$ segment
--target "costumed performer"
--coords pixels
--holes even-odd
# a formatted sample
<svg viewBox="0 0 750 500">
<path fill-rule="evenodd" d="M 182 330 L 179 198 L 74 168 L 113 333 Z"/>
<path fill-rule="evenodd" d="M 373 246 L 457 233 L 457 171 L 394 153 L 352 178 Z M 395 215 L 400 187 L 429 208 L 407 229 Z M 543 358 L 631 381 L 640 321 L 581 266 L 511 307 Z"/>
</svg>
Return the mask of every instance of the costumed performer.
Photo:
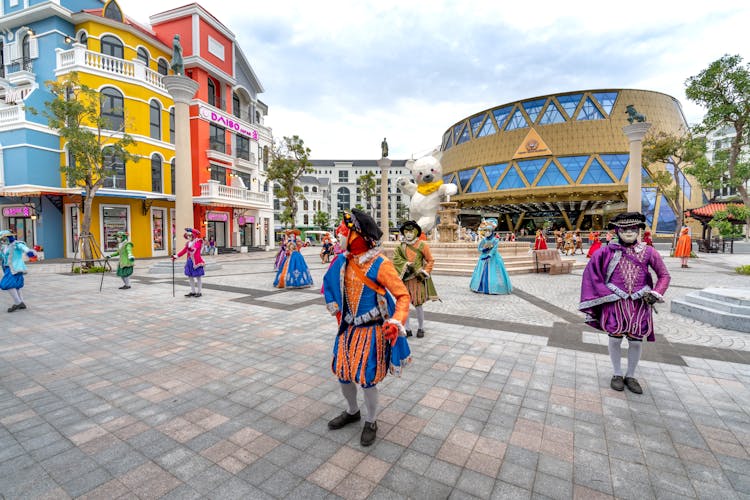
<svg viewBox="0 0 750 500">
<path fill-rule="evenodd" d="M 329 269 L 333 264 L 336 260 L 344 251 L 340 244 L 338 240 L 339 236 L 339 229 L 341 225 L 334 230 L 333 247 L 333 258 L 329 264 Z M 323 279 L 323 283 L 321 285 L 321 294 L 325 293 L 324 292 L 325 281 Z"/>
<path fill-rule="evenodd" d="M 487 294 L 510 294 L 512 290 L 512 285 L 501 255 L 498 251 L 498 240 L 493 237 L 494 230 L 497 225 L 497 219 L 489 218 L 482 221 L 477 229 L 480 236 L 478 247 L 480 254 L 479 259 L 474 269 L 470 283 L 470 289 L 475 292 Z"/>
<path fill-rule="evenodd" d="M 274 271 L 278 271 L 281 268 L 286 257 L 286 247 L 287 239 L 286 234 L 283 234 L 281 240 L 279 247 L 279 250 L 275 258 Z"/>
<path fill-rule="evenodd" d="M 643 232 L 643 241 L 646 245 L 653 246 L 653 240 L 651 235 L 651 231 L 647 230 Z"/>
<path fill-rule="evenodd" d="M 588 250 L 587 255 L 588 259 L 592 257 L 596 251 L 600 249 L 602 245 L 600 238 L 600 232 L 592 232 L 591 234 L 593 238 L 592 242 Z"/>
<path fill-rule="evenodd" d="M 544 236 L 543 232 L 540 228 L 536 233 L 535 241 L 533 250 L 545 250 L 549 247 L 547 247 L 546 239 Z"/>
<path fill-rule="evenodd" d="M 204 266 L 205 262 L 202 257 L 201 253 L 203 242 L 199 231 L 193 228 L 185 228 L 184 238 L 187 240 L 183 249 L 176 255 L 171 255 L 172 261 L 183 255 L 187 254 L 184 270 L 184 274 L 188 277 L 191 289 L 191 293 L 185 294 L 185 297 L 202 297 L 202 278 L 205 274 Z"/>
<path fill-rule="evenodd" d="M 325 263 L 329 262 L 331 257 L 333 254 L 333 243 L 331 235 L 329 233 L 325 233 L 322 239 L 322 248 L 320 254 L 321 262 Z"/>
<path fill-rule="evenodd" d="M 276 275 L 273 286 L 279 288 L 307 288 L 313 285 L 313 280 L 306 262 L 300 251 L 303 246 L 303 242 L 299 239 L 300 231 L 297 229 L 291 229 L 287 231 L 286 257 Z"/>
<path fill-rule="evenodd" d="M 652 247 L 638 241 L 639 230 L 645 228 L 645 216 L 638 212 L 626 212 L 618 215 L 611 220 L 608 227 L 615 230 L 618 239 L 594 253 L 583 273 L 579 310 L 586 314 L 585 323 L 608 334 L 609 338 L 608 348 L 614 372 L 610 385 L 613 390 L 622 391 L 626 387 L 632 392 L 641 395 L 643 391 L 634 374 L 641 355 L 643 337 L 651 342 L 655 340 L 652 311 L 653 303 L 662 302 L 670 281 L 670 275 L 659 253 Z M 628 339 L 628 364 L 624 379 L 621 367 L 621 344 L 624 336 Z M 657 279 L 655 286 L 649 268 L 655 272 Z"/>
<path fill-rule="evenodd" d="M 24 242 L 16 239 L 15 235 L 11 232 L 3 229 L 0 233 L 0 264 L 2 264 L 3 276 L 0 282 L 0 290 L 6 290 L 11 294 L 14 304 L 6 311 L 10 313 L 20 309 L 27 309 L 21 291 L 24 286 L 24 275 L 27 271 L 26 265 L 24 261 L 24 255 L 31 257 L 37 254 L 33 250 L 26 246 Z"/>
<path fill-rule="evenodd" d="M 416 221 L 411 220 L 403 223 L 399 229 L 403 237 L 403 241 L 394 249 L 393 264 L 395 268 L 410 294 L 411 302 L 415 309 L 418 322 L 418 328 L 416 336 L 420 338 L 424 337 L 424 315 L 423 304 L 428 301 L 439 300 L 431 275 L 434 264 L 434 259 L 427 242 L 419 239 L 422 234 L 421 228 Z M 411 337 L 412 333 L 407 315 L 405 327 L 407 337 Z"/>
<path fill-rule="evenodd" d="M 330 430 L 338 429 L 361 419 L 357 398 L 357 385 L 362 387 L 367 414 L 360 440 L 361 446 L 369 446 L 375 441 L 377 430 L 378 390 L 376 385 L 389 373 L 400 375 L 402 366 L 411 361 L 410 352 L 403 325 L 409 313 L 409 292 L 399 277 L 391 261 L 382 255 L 379 245 L 382 232 L 374 219 L 360 209 L 345 213 L 339 232 L 339 238 L 345 253 L 335 261 L 324 276 L 324 290 L 327 310 L 339 320 L 338 331 L 333 348 L 332 370 L 340 382 L 340 387 L 349 408 L 327 423 Z"/>
<path fill-rule="evenodd" d="M 688 227 L 683 227 L 674 252 L 674 256 L 681 259 L 681 268 L 688 268 L 688 260 L 690 257 L 692 249 L 692 242 Z"/>
<path fill-rule="evenodd" d="M 130 289 L 130 276 L 133 274 L 135 258 L 132 251 L 134 245 L 129 239 L 128 233 L 124 231 L 118 231 L 116 234 L 116 238 L 118 243 L 116 251 L 105 258 L 108 259 L 119 256 L 117 275 L 123 280 L 123 286 L 119 287 L 120 290 Z"/>
</svg>

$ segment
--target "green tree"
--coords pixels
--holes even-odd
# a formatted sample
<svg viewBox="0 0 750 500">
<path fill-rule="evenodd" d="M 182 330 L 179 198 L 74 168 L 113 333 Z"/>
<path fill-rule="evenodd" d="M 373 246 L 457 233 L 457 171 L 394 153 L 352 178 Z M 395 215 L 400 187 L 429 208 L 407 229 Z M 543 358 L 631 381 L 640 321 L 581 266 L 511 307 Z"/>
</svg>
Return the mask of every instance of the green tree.
<svg viewBox="0 0 750 500">
<path fill-rule="evenodd" d="M 726 210 L 720 210 L 715 212 L 713 217 L 709 224 L 712 228 L 717 229 L 723 238 L 729 238 L 740 237 L 742 234 L 740 226 L 731 221 L 746 220 L 750 215 L 750 208 L 738 205 L 727 205 Z"/>
<path fill-rule="evenodd" d="M 358 180 L 358 187 L 362 198 L 371 216 L 375 217 L 374 210 L 374 205 L 373 200 L 376 194 L 377 184 L 374 172 L 368 170 L 368 172 L 360 176 Z"/>
<path fill-rule="evenodd" d="M 127 148 L 134 144 L 133 138 L 124 132 L 126 120 L 116 124 L 110 123 L 108 119 L 101 115 L 102 100 L 99 92 L 81 83 L 76 73 L 72 73 L 60 81 L 49 81 L 46 85 L 54 98 L 46 102 L 43 114 L 47 118 L 49 127 L 57 132 L 67 146 L 70 156 L 73 160 L 70 165 L 61 166 L 61 170 L 65 175 L 69 185 L 82 187 L 84 191 L 81 221 L 81 236 L 91 235 L 92 205 L 97 192 L 102 186 L 105 180 L 114 173 L 113 167 L 118 163 L 137 162 L 139 157 L 129 152 Z M 82 251 L 85 260 L 92 260 L 92 247 L 84 243 Z"/>
<path fill-rule="evenodd" d="M 707 111 L 698 129 L 704 133 L 727 127 L 733 128 L 735 135 L 727 151 L 717 155 L 711 168 L 690 168 L 689 173 L 695 176 L 704 187 L 716 189 L 726 185 L 736 188 L 746 207 L 750 207 L 750 197 L 746 186 L 750 178 L 750 162 L 741 156 L 742 148 L 748 146 L 750 135 L 750 65 L 744 64 L 741 55 L 726 55 L 711 64 L 697 75 L 689 78 L 686 82 L 686 96 L 692 101 L 705 107 Z M 746 228 L 750 233 L 750 216 L 746 220 Z"/>
<path fill-rule="evenodd" d="M 309 158 L 311 150 L 304 145 L 304 141 L 299 136 L 285 137 L 274 146 L 272 153 L 272 160 L 267 171 L 267 178 L 271 181 L 279 184 L 274 190 L 274 194 L 285 207 L 279 219 L 282 223 L 291 225 L 292 229 L 296 227 L 296 215 L 298 211 L 298 197 L 304 198 L 301 188 L 298 184 L 300 177 L 307 173 L 313 173 L 313 169 Z"/>
<path fill-rule="evenodd" d="M 688 167 L 703 169 L 707 164 L 705 153 L 705 141 L 701 138 L 697 138 L 690 132 L 683 132 L 675 134 L 661 131 L 645 136 L 643 143 L 643 159 L 649 165 L 659 163 L 665 165 L 671 163 L 673 166 L 672 171 L 651 169 L 655 172 L 650 176 L 677 217 L 677 223 L 673 239 L 674 245 L 684 224 L 685 194 L 682 190 L 684 186 L 684 180 L 680 178 L 680 172 L 684 172 Z"/>
<path fill-rule="evenodd" d="M 330 213 L 322 211 L 317 211 L 313 218 L 313 224 L 319 226 L 321 230 L 325 230 L 329 227 L 330 221 Z"/>
</svg>

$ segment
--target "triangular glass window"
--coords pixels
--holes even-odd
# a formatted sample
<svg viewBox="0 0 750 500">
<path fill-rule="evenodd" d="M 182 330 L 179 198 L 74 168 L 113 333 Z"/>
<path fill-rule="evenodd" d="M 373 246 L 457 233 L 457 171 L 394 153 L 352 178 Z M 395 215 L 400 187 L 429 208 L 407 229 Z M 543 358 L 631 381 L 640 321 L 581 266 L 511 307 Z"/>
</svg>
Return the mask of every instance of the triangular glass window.
<svg viewBox="0 0 750 500">
<path fill-rule="evenodd" d="M 520 177 L 515 168 L 511 167 L 508 171 L 500 185 L 498 186 L 498 190 L 509 189 L 522 188 L 526 187 L 523 181 Z"/>
<path fill-rule="evenodd" d="M 520 109 L 516 109 L 515 113 L 511 117 L 508 122 L 508 124 L 505 129 L 507 131 L 529 127 Z"/>
<path fill-rule="evenodd" d="M 552 162 L 545 171 L 536 186 L 549 186 L 568 185 L 569 183 L 563 174 L 554 162 Z"/>
<path fill-rule="evenodd" d="M 617 178 L 618 179 L 622 178 L 626 168 L 629 159 L 629 155 L 627 154 L 605 155 L 603 153 L 600 157 L 607 165 Z"/>
<path fill-rule="evenodd" d="M 447 184 L 454 183 L 455 179 L 455 174 L 448 174 L 443 176 L 443 182 Z"/>
<path fill-rule="evenodd" d="M 539 122 L 540 125 L 552 124 L 556 123 L 560 123 L 565 121 L 565 117 L 562 115 L 554 101 L 550 101 L 550 102 L 547 108 Z"/>
<path fill-rule="evenodd" d="M 558 161 L 567 172 L 568 174 L 574 182 L 577 180 L 585 164 L 589 157 L 587 156 L 571 156 L 569 157 L 561 157 L 557 158 Z"/>
<path fill-rule="evenodd" d="M 578 115 L 577 120 L 593 120 L 604 119 L 604 117 L 598 109 L 591 100 L 590 98 L 587 98 L 583 105 L 581 110 Z"/>
<path fill-rule="evenodd" d="M 495 125 L 493 124 L 492 120 L 488 117 L 484 124 L 476 136 L 478 138 L 487 136 L 496 133 Z"/>
<path fill-rule="evenodd" d="M 618 96 L 618 92 L 604 92 L 600 93 L 592 93 L 592 95 L 599 103 L 604 110 L 607 115 L 611 114 L 612 109 Z"/>
<path fill-rule="evenodd" d="M 677 222 L 675 214 L 664 196 L 662 194 L 659 211 L 658 226 L 655 232 L 662 233 L 672 233 L 676 230 Z"/>
<path fill-rule="evenodd" d="M 477 169 L 471 169 L 458 172 L 458 176 L 460 184 L 461 189 L 464 190 L 466 189 L 468 182 L 471 178 L 476 170 Z"/>
<path fill-rule="evenodd" d="M 477 133 L 481 125 L 486 116 L 486 114 L 482 114 L 474 117 L 470 119 L 470 124 L 473 137 L 477 137 Z"/>
<path fill-rule="evenodd" d="M 655 210 L 656 198 L 656 188 L 642 188 L 641 205 L 641 212 L 646 218 L 646 222 L 648 226 L 653 227 L 653 219 Z"/>
<path fill-rule="evenodd" d="M 458 124 L 453 127 L 453 136 L 455 140 L 456 145 L 460 144 L 466 140 L 462 141 L 462 136 L 465 130 L 465 125 L 463 122 Z M 468 138 L 468 131 L 467 133 L 467 140 Z"/>
<path fill-rule="evenodd" d="M 458 140 L 456 142 L 457 145 L 460 144 L 467 142 L 470 138 L 469 129 L 468 127 L 464 127 L 462 131 L 460 136 L 458 136 Z"/>
<path fill-rule="evenodd" d="M 493 114 L 496 122 L 499 129 L 503 129 L 503 125 L 506 119 L 512 110 L 512 106 L 506 106 L 506 107 L 498 109 L 493 110 Z"/>
<path fill-rule="evenodd" d="M 538 116 L 544 106 L 546 99 L 545 98 L 524 102 L 523 104 L 524 108 L 532 123 L 535 123 Z"/>
<path fill-rule="evenodd" d="M 469 186 L 465 191 L 467 193 L 487 192 L 487 185 L 480 171 L 479 171 Z"/>
<path fill-rule="evenodd" d="M 507 167 L 507 163 L 500 164 L 490 165 L 484 167 L 485 173 L 491 185 L 491 186 L 495 186 L 500 177 Z"/>
<path fill-rule="evenodd" d="M 528 184 L 533 184 L 536 177 L 541 169 L 547 161 L 547 159 L 532 159 L 534 160 L 519 161 L 518 165 L 527 180 Z"/>
<path fill-rule="evenodd" d="M 609 184 L 614 183 L 612 179 L 602 166 L 598 160 L 593 159 L 581 183 L 582 184 Z"/>
<path fill-rule="evenodd" d="M 452 143 L 451 130 L 449 130 L 445 132 L 443 139 L 443 145 L 442 149 L 445 150 L 449 149 L 452 145 Z"/>
<path fill-rule="evenodd" d="M 582 94 L 569 94 L 571 95 L 558 96 L 557 100 L 563 108 L 567 114 L 570 119 L 573 115 L 582 97 Z"/>
<path fill-rule="evenodd" d="M 642 183 L 653 183 L 653 178 L 652 178 L 650 173 L 647 171 L 645 167 L 642 167 Z"/>
<path fill-rule="evenodd" d="M 115 0 L 111 0 L 104 6 L 103 17 L 111 19 L 119 22 L 123 22 L 123 15 L 121 10 L 119 6 Z"/>
</svg>

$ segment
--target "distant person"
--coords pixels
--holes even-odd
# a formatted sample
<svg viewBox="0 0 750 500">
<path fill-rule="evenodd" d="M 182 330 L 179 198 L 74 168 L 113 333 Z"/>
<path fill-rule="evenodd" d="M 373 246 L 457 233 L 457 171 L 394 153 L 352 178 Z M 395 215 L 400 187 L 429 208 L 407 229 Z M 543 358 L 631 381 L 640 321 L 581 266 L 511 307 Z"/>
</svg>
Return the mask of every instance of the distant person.
<svg viewBox="0 0 750 500">
<path fill-rule="evenodd" d="M 648 230 L 644 232 L 643 237 L 643 241 L 646 245 L 654 247 L 653 246 L 653 242 L 651 234 L 652 233 Z"/>
<path fill-rule="evenodd" d="M 541 229 L 539 229 L 536 233 L 535 241 L 533 250 L 546 250 L 547 248 L 546 239 Z"/>
<path fill-rule="evenodd" d="M 674 252 L 674 256 L 681 259 L 681 268 L 688 268 L 688 260 L 691 256 L 692 246 L 691 236 L 689 234 L 689 230 L 687 227 L 683 227 Z"/>
<path fill-rule="evenodd" d="M 208 241 L 209 253 L 209 255 L 215 255 L 217 249 L 215 240 L 213 236 L 211 236 Z"/>
</svg>

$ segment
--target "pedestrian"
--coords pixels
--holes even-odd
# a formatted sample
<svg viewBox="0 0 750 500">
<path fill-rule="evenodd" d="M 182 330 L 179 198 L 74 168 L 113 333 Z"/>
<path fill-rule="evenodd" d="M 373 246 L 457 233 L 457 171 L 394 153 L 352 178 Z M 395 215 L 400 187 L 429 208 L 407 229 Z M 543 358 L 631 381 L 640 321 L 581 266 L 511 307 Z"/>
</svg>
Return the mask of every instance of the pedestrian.
<svg viewBox="0 0 750 500">
<path fill-rule="evenodd" d="M 608 349 L 614 372 L 610 384 L 612 389 L 622 392 L 626 386 L 633 393 L 642 394 L 642 387 L 634 376 L 641 354 L 643 337 L 652 343 L 655 339 L 652 314 L 654 303 L 661 302 L 670 282 L 669 273 L 659 253 L 652 247 L 638 241 L 640 229 L 645 228 L 645 216 L 637 212 L 626 212 L 618 215 L 611 220 L 608 227 L 616 232 L 617 240 L 593 254 L 583 273 L 579 310 L 586 314 L 585 323 L 604 332 L 609 336 Z M 621 367 L 621 344 L 624 337 L 628 339 L 628 364 L 624 379 Z M 657 277 L 655 285 L 649 269 L 654 271 Z"/>
<path fill-rule="evenodd" d="M 123 280 L 123 286 L 118 288 L 122 290 L 130 289 L 130 276 L 133 274 L 135 258 L 132 252 L 133 247 L 133 243 L 129 241 L 129 236 L 127 232 L 123 231 L 116 232 L 116 238 L 118 242 L 116 251 L 106 257 L 108 259 L 119 256 L 117 275 Z"/>
<path fill-rule="evenodd" d="M 216 253 L 216 244 L 215 240 L 213 236 L 210 236 L 208 242 L 209 251 L 209 255 L 215 255 Z"/>
<path fill-rule="evenodd" d="M 692 246 L 691 237 L 689 233 L 689 229 L 687 227 L 683 227 L 674 252 L 674 256 L 680 258 L 681 262 L 681 268 L 688 268 L 688 259 L 690 258 L 692 251 Z"/>
<path fill-rule="evenodd" d="M 184 236 L 186 243 L 183 249 L 176 255 L 171 255 L 172 261 L 183 255 L 187 254 L 184 270 L 184 274 L 188 277 L 190 285 L 191 292 L 185 295 L 185 297 L 193 297 L 197 298 L 202 296 L 202 278 L 205 274 L 204 266 L 205 262 L 202 257 L 201 252 L 203 245 L 203 240 L 198 230 L 193 228 L 185 228 Z"/>
<path fill-rule="evenodd" d="M 28 309 L 23 300 L 22 289 L 24 286 L 24 275 L 27 271 L 26 265 L 23 259 L 24 255 L 31 257 L 37 254 L 22 241 L 17 240 L 14 234 L 7 230 L 0 230 L 0 263 L 2 266 L 3 276 L 0 280 L 0 289 L 8 291 L 13 300 L 13 305 L 6 311 L 11 313 L 21 309 Z"/>
<path fill-rule="evenodd" d="M 404 238 L 403 242 L 394 249 L 393 264 L 401 279 L 406 286 L 411 298 L 411 303 L 415 310 L 418 323 L 417 338 L 424 338 L 424 313 L 423 304 L 428 301 L 440 300 L 436 291 L 431 275 L 434 264 L 434 259 L 427 242 L 418 240 L 423 232 L 417 222 L 412 220 L 404 222 L 399 229 Z M 413 336 L 408 315 L 405 325 L 407 337 Z"/>
<path fill-rule="evenodd" d="M 480 236 L 484 236 L 478 243 L 479 258 L 472 275 L 469 288 L 474 292 L 488 294 L 510 294 L 512 290 L 512 285 L 501 255 L 498 251 L 498 241 L 491 237 L 493 229 L 497 224 L 497 219 L 489 218 L 482 221 L 479 227 Z"/>
<path fill-rule="evenodd" d="M 324 290 L 326 306 L 330 314 L 336 316 L 339 323 L 334 343 L 332 369 L 339 381 L 341 390 L 349 408 L 328 422 L 329 429 L 336 430 L 361 419 L 357 398 L 357 385 L 361 386 L 367 413 L 360 439 L 361 446 L 372 446 L 377 434 L 378 392 L 377 384 L 389 373 L 400 375 L 402 367 L 411 360 L 404 324 L 409 312 L 409 293 L 390 260 L 383 256 L 379 244 L 383 233 L 374 219 L 363 211 L 353 209 L 345 214 L 338 231 L 341 244 L 346 253 L 334 261 L 324 277 Z"/>
</svg>

